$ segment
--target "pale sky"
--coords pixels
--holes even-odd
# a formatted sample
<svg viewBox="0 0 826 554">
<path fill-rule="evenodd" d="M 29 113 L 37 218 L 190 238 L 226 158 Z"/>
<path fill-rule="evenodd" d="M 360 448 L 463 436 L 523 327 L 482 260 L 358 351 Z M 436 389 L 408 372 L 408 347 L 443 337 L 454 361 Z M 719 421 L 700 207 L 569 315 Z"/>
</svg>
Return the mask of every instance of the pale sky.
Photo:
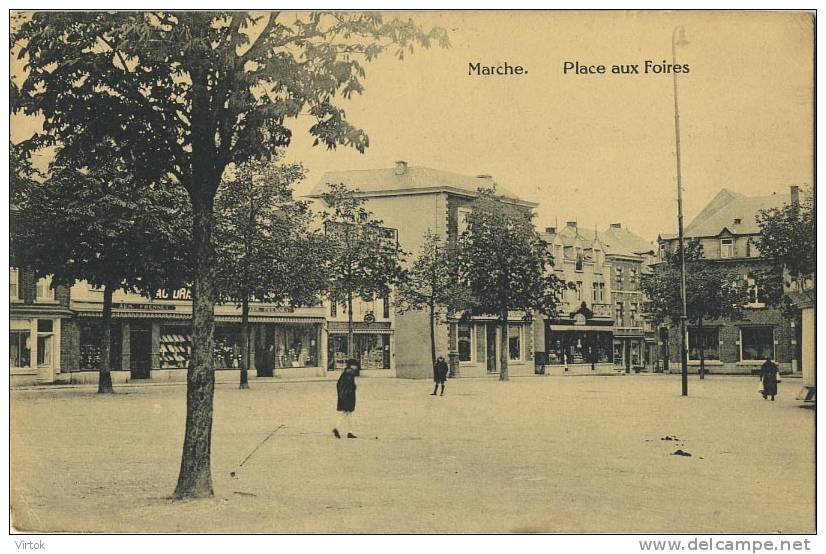
<svg viewBox="0 0 826 554">
<path fill-rule="evenodd" d="M 685 217 L 688 223 L 723 186 L 750 196 L 788 191 L 789 184 L 812 184 L 813 137 L 812 22 L 808 15 L 792 13 L 614 12 L 466 12 L 418 12 L 411 15 L 424 26 L 439 25 L 448 29 L 452 48 L 419 50 L 401 62 L 388 53 L 367 66 L 364 95 L 341 103 L 350 121 L 368 131 L 371 145 L 365 154 L 342 148 L 333 152 L 314 146 L 306 130 L 313 122 L 308 116 L 293 122 L 294 140 L 288 151 L 288 160 L 302 161 L 311 172 L 297 193 L 308 192 L 326 170 L 390 168 L 396 160 L 469 175 L 492 174 L 497 182 L 526 199 L 539 203 L 538 228 L 576 219 L 581 227 L 603 230 L 610 222 L 620 222 L 647 239 L 676 231 L 676 182 L 672 75 L 562 75 L 564 61 L 606 65 L 627 64 L 671 60 L 671 35 L 675 25 L 684 24 L 689 45 L 678 47 L 678 63 L 689 63 L 690 73 L 678 75 L 681 123 Z M 468 76 L 468 62 L 496 65 L 506 62 L 524 67 L 529 73 L 519 76 Z"/>
</svg>

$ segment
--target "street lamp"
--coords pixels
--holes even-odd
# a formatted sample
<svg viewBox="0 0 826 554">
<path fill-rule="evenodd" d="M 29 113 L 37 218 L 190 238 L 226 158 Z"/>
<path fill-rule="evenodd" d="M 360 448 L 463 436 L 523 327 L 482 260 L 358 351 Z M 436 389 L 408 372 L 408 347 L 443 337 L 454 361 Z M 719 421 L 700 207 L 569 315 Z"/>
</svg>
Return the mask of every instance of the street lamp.
<svg viewBox="0 0 826 554">
<path fill-rule="evenodd" d="M 677 74 L 672 68 L 674 96 L 674 110 L 676 154 L 677 188 L 678 218 L 678 247 L 680 263 L 680 283 L 681 305 L 680 325 L 681 341 L 681 366 L 682 396 L 688 396 L 687 332 L 686 324 L 687 316 L 685 262 L 684 233 L 682 199 L 682 185 L 680 139 L 680 132 L 678 100 Z M 672 32 L 672 62 L 675 67 L 677 63 L 676 54 L 676 46 L 687 46 L 688 42 L 685 37 L 685 29 L 683 25 L 677 25 Z"/>
</svg>

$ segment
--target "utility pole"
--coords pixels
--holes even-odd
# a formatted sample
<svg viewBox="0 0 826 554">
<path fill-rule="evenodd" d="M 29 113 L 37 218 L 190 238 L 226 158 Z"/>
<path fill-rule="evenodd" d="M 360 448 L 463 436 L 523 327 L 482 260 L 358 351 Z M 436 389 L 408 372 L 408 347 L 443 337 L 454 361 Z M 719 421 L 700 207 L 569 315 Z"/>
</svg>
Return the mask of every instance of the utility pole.
<svg viewBox="0 0 826 554">
<path fill-rule="evenodd" d="M 686 326 L 687 320 L 684 233 L 682 197 L 682 188 L 680 134 L 678 99 L 677 72 L 672 72 L 673 77 L 675 134 L 676 146 L 677 193 L 678 213 L 678 248 L 680 263 L 680 283 L 681 305 L 680 325 L 681 341 L 681 368 L 682 396 L 688 396 L 687 330 Z M 689 42 L 685 39 L 685 26 L 679 25 L 672 31 L 672 62 L 676 67 L 676 48 L 678 44 L 682 46 Z"/>
</svg>

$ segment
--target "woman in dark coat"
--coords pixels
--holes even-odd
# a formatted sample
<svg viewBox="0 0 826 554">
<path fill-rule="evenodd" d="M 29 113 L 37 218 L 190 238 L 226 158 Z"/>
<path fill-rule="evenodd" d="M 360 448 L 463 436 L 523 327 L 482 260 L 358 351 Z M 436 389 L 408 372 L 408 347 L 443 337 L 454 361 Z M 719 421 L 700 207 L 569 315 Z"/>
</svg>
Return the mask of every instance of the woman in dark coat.
<svg viewBox="0 0 826 554">
<path fill-rule="evenodd" d="M 761 379 L 763 386 L 762 393 L 764 400 L 770 395 L 773 402 L 777 393 L 777 377 L 779 369 L 777 365 L 768 357 L 761 367 L 760 379 Z"/>
<path fill-rule="evenodd" d="M 336 438 L 341 438 L 341 433 L 346 433 L 346 438 L 357 438 L 352 432 L 352 413 L 354 412 L 356 403 L 356 389 L 355 376 L 358 370 L 359 362 L 353 358 L 346 361 L 346 367 L 337 381 L 337 400 L 338 422 L 337 426 L 333 429 L 333 433 Z"/>
<path fill-rule="evenodd" d="M 435 384 L 433 393 L 430 395 L 436 395 L 439 385 L 441 385 L 441 395 L 444 395 L 445 385 L 448 373 L 448 366 L 443 356 L 439 356 L 434 366 L 434 380 Z"/>
</svg>

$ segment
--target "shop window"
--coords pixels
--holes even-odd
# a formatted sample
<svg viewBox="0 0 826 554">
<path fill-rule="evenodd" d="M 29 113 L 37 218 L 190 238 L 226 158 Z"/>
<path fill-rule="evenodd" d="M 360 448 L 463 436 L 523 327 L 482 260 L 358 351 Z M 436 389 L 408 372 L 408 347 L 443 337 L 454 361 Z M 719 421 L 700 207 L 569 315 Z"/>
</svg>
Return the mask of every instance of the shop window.
<svg viewBox="0 0 826 554">
<path fill-rule="evenodd" d="M 100 321 L 81 321 L 78 326 L 79 328 L 79 368 L 82 370 L 95 370 L 99 368 L 102 355 L 102 350 L 101 346 L 103 327 Z M 119 325 L 113 325 L 111 330 L 110 357 L 110 369 L 121 369 L 121 334 Z"/>
<path fill-rule="evenodd" d="M 348 335 L 330 335 L 328 341 L 328 369 L 341 369 L 345 367 L 346 361 L 348 358 Z"/>
<path fill-rule="evenodd" d="M 509 359 L 513 361 L 522 359 L 522 326 L 520 325 L 508 324 L 508 337 Z"/>
<path fill-rule="evenodd" d="M 701 333 L 698 328 L 688 328 L 688 346 L 689 350 L 688 355 L 689 359 L 696 361 L 700 359 L 700 345 L 703 345 L 704 356 L 705 360 L 719 360 L 719 328 L 704 328 Z"/>
<path fill-rule="evenodd" d="M 11 267 L 9 274 L 9 281 L 10 301 L 14 302 L 22 299 L 21 292 L 19 281 L 19 269 Z"/>
<path fill-rule="evenodd" d="M 734 240 L 730 238 L 725 239 L 721 239 L 720 244 L 721 258 L 730 258 L 734 256 Z"/>
<path fill-rule="evenodd" d="M 317 341 L 318 331 L 317 325 L 278 325 L 275 329 L 275 349 L 277 366 L 281 368 L 298 367 L 314 367 L 318 365 L 318 345 Z M 346 355 L 347 347 L 345 335 L 343 351 Z M 345 356 L 341 362 L 347 361 Z M 240 337 L 238 343 L 240 349 Z M 240 360 L 240 351 L 238 355 Z"/>
<path fill-rule="evenodd" d="M 362 369 L 389 369 L 389 335 L 383 334 L 360 334 L 355 336 L 355 340 Z"/>
<path fill-rule="evenodd" d="M 51 286 L 52 278 L 50 276 L 39 279 L 37 282 L 36 289 L 36 301 L 54 301 L 54 290 Z"/>
<path fill-rule="evenodd" d="M 740 331 L 741 355 L 741 360 L 764 360 L 768 358 L 774 358 L 774 333 L 772 327 L 742 327 Z"/>
<path fill-rule="evenodd" d="M 472 357 L 472 349 L 471 324 L 458 324 L 458 342 L 459 360 L 465 362 L 471 361 Z"/>
<path fill-rule="evenodd" d="M 179 326 L 162 326 L 161 329 L 159 349 L 161 369 L 176 369 L 187 368 L 191 354 L 191 336 L 190 331 L 187 327 Z"/>
<path fill-rule="evenodd" d="M 10 366 L 14 368 L 27 368 L 31 366 L 31 337 L 30 322 L 26 320 L 24 321 L 12 321 L 12 329 L 10 329 L 10 343 L 9 347 L 10 361 Z M 13 328 L 16 326 L 21 327 L 25 326 L 25 328 Z"/>
<path fill-rule="evenodd" d="M 37 367 L 51 367 L 53 354 L 53 321 L 49 320 L 39 319 L 37 325 Z"/>
<path fill-rule="evenodd" d="M 620 367 L 624 366 L 624 349 L 622 341 L 616 341 L 613 345 L 613 357 L 614 365 Z"/>
</svg>

